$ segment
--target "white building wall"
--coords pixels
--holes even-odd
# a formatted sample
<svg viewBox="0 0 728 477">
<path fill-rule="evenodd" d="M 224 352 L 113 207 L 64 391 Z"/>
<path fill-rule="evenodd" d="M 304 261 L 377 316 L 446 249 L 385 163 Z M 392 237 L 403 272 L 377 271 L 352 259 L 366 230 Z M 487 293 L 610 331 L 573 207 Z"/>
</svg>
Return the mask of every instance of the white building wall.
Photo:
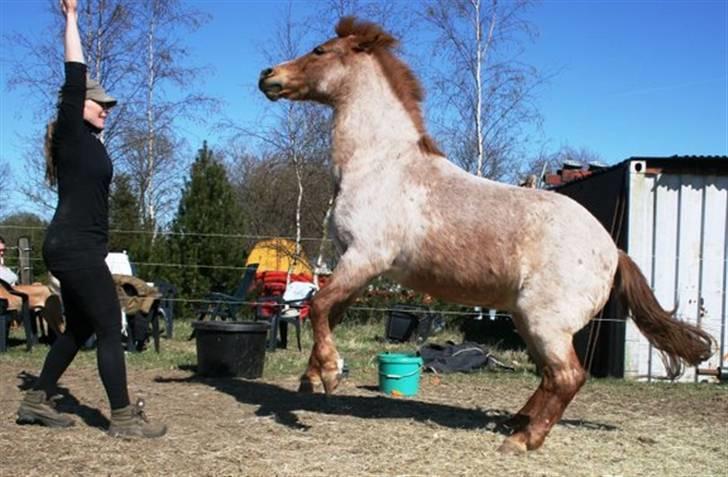
<svg viewBox="0 0 728 477">
<path fill-rule="evenodd" d="M 653 202 L 650 198 L 654 185 L 654 177 L 646 174 L 646 165 L 644 161 L 634 161 L 629 164 L 629 189 L 627 223 L 628 242 L 627 251 L 635 262 L 641 269 L 648 282 L 652 285 L 652 258 L 653 254 L 651 238 L 653 234 Z M 625 340 L 625 377 L 638 378 L 648 376 L 649 354 L 649 346 L 641 333 L 633 321 L 629 320 L 626 325 Z"/>
<path fill-rule="evenodd" d="M 703 299 L 699 311 L 702 326 L 718 340 L 719 352 L 714 354 L 708 362 L 707 367 L 728 366 L 728 322 L 726 306 L 726 274 L 728 266 L 728 258 L 726 254 L 728 247 L 728 176 L 706 176 L 705 203 L 711 205 L 705 209 L 704 232 L 705 240 L 703 246 L 703 261 L 701 287 L 701 295 Z"/>
<path fill-rule="evenodd" d="M 728 339 L 726 327 L 726 223 L 728 195 L 728 177 L 690 174 L 648 173 L 645 161 L 632 161 L 629 166 L 629 198 L 627 251 L 640 267 L 663 307 L 667 309 L 677 308 L 677 318 L 693 323 L 698 323 L 724 345 Z M 666 377 L 665 369 L 658 351 L 654 349 L 630 319 L 627 323 L 625 341 L 625 378 L 658 379 Z M 712 357 L 699 367 L 716 367 L 720 365 L 720 354 L 717 348 Z M 688 368 L 680 380 L 691 381 L 698 379 L 694 368 Z"/>
</svg>

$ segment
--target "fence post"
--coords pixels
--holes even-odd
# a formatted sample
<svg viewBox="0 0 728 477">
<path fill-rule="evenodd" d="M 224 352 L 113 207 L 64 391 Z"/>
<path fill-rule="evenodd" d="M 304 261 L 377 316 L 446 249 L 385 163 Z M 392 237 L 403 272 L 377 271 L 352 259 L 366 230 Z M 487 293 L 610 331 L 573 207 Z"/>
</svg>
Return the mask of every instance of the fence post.
<svg viewBox="0 0 728 477">
<path fill-rule="evenodd" d="M 18 239 L 18 256 L 19 258 L 18 265 L 20 277 L 20 283 L 26 285 L 32 283 L 32 263 L 30 259 L 31 255 L 31 248 L 30 241 L 28 237 L 23 236 Z"/>
</svg>

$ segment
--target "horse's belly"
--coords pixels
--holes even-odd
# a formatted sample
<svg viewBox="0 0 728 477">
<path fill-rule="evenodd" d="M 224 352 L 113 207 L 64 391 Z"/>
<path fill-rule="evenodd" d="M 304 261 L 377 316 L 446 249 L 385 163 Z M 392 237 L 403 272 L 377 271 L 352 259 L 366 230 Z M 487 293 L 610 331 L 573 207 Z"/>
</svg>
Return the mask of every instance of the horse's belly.
<svg viewBox="0 0 728 477">
<path fill-rule="evenodd" d="M 386 274 L 390 278 L 407 287 L 422 293 L 426 293 L 434 297 L 448 302 L 471 306 L 479 306 L 506 310 L 510 309 L 515 301 L 516 293 L 516 287 L 511 279 L 482 273 L 476 279 L 472 277 L 437 275 L 424 270 L 418 273 L 406 272 L 395 268 Z"/>
</svg>

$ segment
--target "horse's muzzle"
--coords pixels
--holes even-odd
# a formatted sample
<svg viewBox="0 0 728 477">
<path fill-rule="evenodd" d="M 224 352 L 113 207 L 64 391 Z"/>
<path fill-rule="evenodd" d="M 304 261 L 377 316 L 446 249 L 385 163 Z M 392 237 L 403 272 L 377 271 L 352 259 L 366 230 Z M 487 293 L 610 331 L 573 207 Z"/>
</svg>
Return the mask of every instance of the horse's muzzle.
<svg viewBox="0 0 728 477">
<path fill-rule="evenodd" d="M 273 79 L 272 78 L 274 70 L 271 68 L 267 68 L 261 71 L 258 84 L 259 88 L 269 100 L 274 101 L 280 98 L 280 94 L 284 86 L 280 82 Z"/>
</svg>

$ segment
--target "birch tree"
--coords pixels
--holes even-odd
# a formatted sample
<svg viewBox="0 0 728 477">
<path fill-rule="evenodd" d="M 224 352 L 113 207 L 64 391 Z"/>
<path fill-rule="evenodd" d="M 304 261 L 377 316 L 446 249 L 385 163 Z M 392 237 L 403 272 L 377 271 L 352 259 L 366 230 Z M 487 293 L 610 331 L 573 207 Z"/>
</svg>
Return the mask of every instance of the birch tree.
<svg viewBox="0 0 728 477">
<path fill-rule="evenodd" d="M 57 105 L 59 89 L 64 80 L 63 47 L 63 29 L 64 22 L 57 0 L 48 0 L 48 13 L 52 20 L 44 31 L 31 33 L 13 32 L 3 35 L 7 54 L 16 60 L 10 62 L 7 86 L 12 91 L 21 91 L 28 99 L 28 110 L 33 112 L 33 118 L 39 126 L 23 137 L 28 147 L 18 160 L 22 162 L 29 180 L 20 185 L 20 191 L 42 214 L 51 211 L 55 205 L 55 193 L 44 181 L 45 168 L 42 147 L 45 124 L 54 118 Z M 136 48 L 129 0 L 87 0 L 79 10 L 79 24 L 83 29 L 81 37 L 89 76 L 101 82 L 120 102 L 108 119 L 104 134 L 105 145 L 112 161 L 116 162 L 120 152 L 120 132 L 128 122 L 128 104 L 124 99 L 134 91 L 135 68 L 132 54 Z"/>
<path fill-rule="evenodd" d="M 140 205 L 140 216 L 152 230 L 159 214 L 172 210 L 180 189 L 182 168 L 176 167 L 181 141 L 173 126 L 178 118 L 201 119 L 203 114 L 216 104 L 211 98 L 196 92 L 192 86 L 199 81 L 203 69 L 184 65 L 189 52 L 184 43 L 185 35 L 197 29 L 208 17 L 179 0 L 87 0 L 81 3 L 79 17 L 84 51 L 90 77 L 99 81 L 119 102 L 108 117 L 103 140 L 117 171 L 128 173 Z M 63 20 L 56 0 L 48 0 L 48 10 L 53 19 L 45 32 L 29 34 L 17 32 L 4 36 L 12 58 L 18 58 L 11 63 L 8 88 L 26 93 L 37 124 L 44 125 L 55 115 L 58 91 L 63 81 Z M 40 128 L 27 134 L 28 149 L 22 158 L 28 179 L 21 187 L 23 194 L 45 214 L 55 206 L 55 193 L 44 183 L 43 134 Z M 187 92 L 173 97 L 170 92 L 175 90 Z"/>
<path fill-rule="evenodd" d="M 433 55 L 440 62 L 431 62 L 430 69 L 435 71 L 429 78 L 437 98 L 438 122 L 441 136 L 448 139 L 443 143 L 451 159 L 465 169 L 477 175 L 503 180 L 517 172 L 523 146 L 527 140 L 524 131 L 526 125 L 540 122 L 540 116 L 532 101 L 533 90 L 542 80 L 538 70 L 519 61 L 526 43 L 534 38 L 534 28 L 525 18 L 525 13 L 531 4 L 530 0 L 428 0 L 423 18 L 436 34 L 433 44 Z"/>
<path fill-rule="evenodd" d="M 290 159 L 284 155 L 267 153 L 263 157 L 250 153 L 240 147 L 227 145 L 227 153 L 230 175 L 233 180 L 236 192 L 236 200 L 243 206 L 247 233 L 260 237 L 280 236 L 296 237 L 296 205 L 299 192 L 298 178 Z M 320 235 L 322 219 L 325 215 L 325 208 L 333 189 L 330 177 L 326 156 L 311 157 L 307 155 L 302 165 L 300 180 L 304 191 L 300 209 L 301 246 L 309 257 L 314 259 L 316 241 L 310 240 Z"/>
<path fill-rule="evenodd" d="M 278 159 L 291 167 L 295 176 L 296 193 L 292 203 L 287 204 L 294 212 L 294 232 L 296 244 L 295 253 L 297 257 L 302 254 L 303 212 L 304 198 L 307 192 L 305 178 L 310 170 L 321 170 L 310 166 L 329 154 L 330 146 L 330 113 L 319 106 L 303 102 L 282 102 L 270 107 L 270 117 L 274 118 L 263 128 L 240 128 L 242 135 L 257 139 L 262 145 L 264 153 L 269 159 L 268 164 L 273 166 Z M 290 3 L 285 15 L 275 31 L 274 47 L 266 49 L 265 54 L 270 65 L 299 56 L 303 53 L 302 48 L 308 48 L 312 42 L 309 36 L 312 30 L 309 22 L 296 23 L 293 19 L 292 6 Z M 329 177 L 321 177 L 318 182 L 331 190 Z M 274 166 L 271 170 L 281 170 Z"/>
<path fill-rule="evenodd" d="M 151 0 L 137 3 L 135 9 L 137 42 L 143 55 L 138 55 L 135 63 L 138 73 L 138 93 L 130 103 L 135 122 L 124 132 L 124 165 L 132 180 L 137 193 L 141 217 L 150 229 L 154 229 L 160 212 L 170 211 L 181 179 L 179 175 L 180 141 L 174 131 L 175 121 L 181 118 L 192 118 L 201 119 L 202 113 L 214 108 L 218 102 L 193 88 L 203 73 L 203 68 L 189 66 L 183 63 L 189 52 L 183 41 L 186 35 L 198 29 L 209 18 L 205 14 L 184 4 L 179 0 Z M 188 92 L 174 99 L 168 94 L 171 89 Z"/>
</svg>

